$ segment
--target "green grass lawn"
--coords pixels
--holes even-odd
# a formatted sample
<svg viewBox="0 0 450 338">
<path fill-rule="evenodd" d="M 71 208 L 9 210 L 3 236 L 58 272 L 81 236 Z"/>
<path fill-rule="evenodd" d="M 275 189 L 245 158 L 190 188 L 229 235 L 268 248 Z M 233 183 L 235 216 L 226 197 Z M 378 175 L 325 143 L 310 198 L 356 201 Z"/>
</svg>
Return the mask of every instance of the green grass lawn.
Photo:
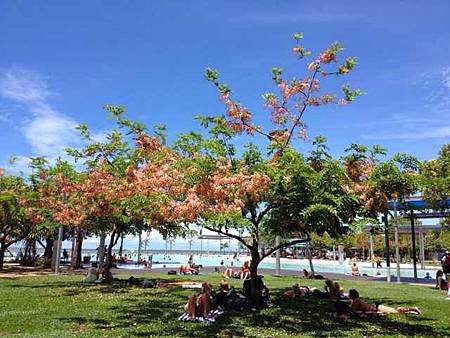
<svg viewBox="0 0 450 338">
<path fill-rule="evenodd" d="M 226 313 L 211 327 L 201 323 L 178 322 L 177 318 L 182 314 L 183 306 L 192 290 L 187 290 L 180 287 L 170 287 L 166 289 L 145 289 L 135 286 L 118 285 L 112 286 L 82 284 L 80 275 L 65 275 L 61 276 L 26 277 L 11 279 L 0 279 L 0 336 L 29 337 L 251 337 L 305 337 L 328 336 L 333 337 L 350 336 L 359 337 L 390 336 L 394 337 L 405 336 L 444 337 L 450 335 L 450 301 L 444 299 L 442 292 L 425 286 L 386 284 L 381 282 L 341 281 L 344 289 L 357 288 L 364 299 L 377 300 L 392 306 L 418 306 L 423 312 L 422 316 L 396 315 L 338 321 L 333 305 L 328 301 L 311 298 L 299 299 L 287 301 L 280 298 L 279 293 L 296 282 L 311 286 L 322 287 L 323 281 L 305 281 L 295 277 L 276 277 L 266 276 L 265 281 L 271 292 L 271 306 L 259 312 L 255 311 Z M 220 276 L 211 274 L 202 276 L 173 277 L 179 279 L 208 281 L 218 287 Z M 173 276 L 148 273 L 137 277 L 166 278 Z M 241 287 L 241 282 L 233 280 L 235 287 Z M 117 276 L 126 280 L 130 275 Z"/>
</svg>

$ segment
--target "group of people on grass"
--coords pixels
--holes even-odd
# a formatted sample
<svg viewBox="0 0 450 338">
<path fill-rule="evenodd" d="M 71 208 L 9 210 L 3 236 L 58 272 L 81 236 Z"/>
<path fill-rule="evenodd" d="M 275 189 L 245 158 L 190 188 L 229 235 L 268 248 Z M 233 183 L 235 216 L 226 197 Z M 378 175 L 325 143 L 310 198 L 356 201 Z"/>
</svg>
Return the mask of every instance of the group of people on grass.
<svg viewBox="0 0 450 338">
<path fill-rule="evenodd" d="M 214 290 L 211 284 L 206 282 L 202 283 L 199 295 L 190 295 L 184 309 L 184 314 L 180 316 L 179 320 L 186 321 L 202 321 L 208 324 L 214 322 L 217 317 L 227 311 L 242 311 L 249 308 L 251 304 L 249 298 L 251 294 L 251 286 L 249 279 L 244 280 L 244 286 L 242 290 L 237 290 L 229 285 L 223 278 L 218 289 Z M 263 305 L 268 305 L 269 293 L 267 288 L 262 281 L 262 276 L 258 276 L 258 289 L 261 293 L 261 298 Z"/>
<path fill-rule="evenodd" d="M 356 316 L 375 314 L 421 314 L 420 310 L 416 307 L 392 307 L 381 304 L 377 302 L 368 302 L 362 299 L 356 289 L 351 289 L 347 292 L 341 287 L 339 283 L 326 278 L 323 290 L 306 286 L 300 286 L 296 284 L 290 289 L 282 293 L 282 297 L 289 299 L 293 299 L 301 297 L 314 297 L 322 299 L 327 299 L 333 302 L 339 318 L 343 320 Z M 251 292 L 250 285 L 250 279 L 246 279 L 244 283 L 243 291 L 238 291 L 233 288 L 223 279 L 220 283 L 219 289 L 215 291 L 210 283 L 202 283 L 199 295 L 190 295 L 184 309 L 184 313 L 179 319 L 185 321 L 202 321 L 209 324 L 215 321 L 215 318 L 226 310 L 234 310 L 241 311 L 248 308 L 252 305 L 249 300 Z M 269 292 L 260 278 L 262 284 L 260 286 L 261 294 L 264 304 L 268 304 Z M 310 274 L 305 278 L 310 278 Z"/>
<path fill-rule="evenodd" d="M 227 267 L 223 273 L 223 278 L 238 278 L 244 281 L 243 292 L 236 290 L 223 280 L 220 283 L 219 289 L 215 291 L 210 283 L 202 283 L 199 295 L 190 295 L 184 309 L 184 314 L 178 319 L 183 320 L 201 320 L 209 324 L 214 322 L 215 318 L 223 313 L 225 309 L 238 310 L 242 311 L 250 305 L 249 298 L 251 294 L 250 271 L 250 261 L 245 261 L 239 271 L 234 271 L 232 267 Z M 282 297 L 289 299 L 294 299 L 300 297 L 316 297 L 333 301 L 340 319 L 344 320 L 356 316 L 374 314 L 421 314 L 420 310 L 416 307 L 391 307 L 375 302 L 367 302 L 360 298 L 359 292 L 355 289 L 351 289 L 347 292 L 336 282 L 330 279 L 326 279 L 323 290 L 306 286 L 293 285 L 291 289 L 283 292 Z M 447 251 L 442 261 L 443 270 L 439 270 L 436 275 L 436 289 L 448 290 L 449 286 L 448 279 L 450 272 L 450 255 Z M 180 274 L 198 274 L 200 267 L 195 265 L 191 256 L 186 265 L 180 266 Z M 91 283 L 98 282 L 101 272 L 94 264 L 89 270 L 85 281 Z M 258 289 L 261 293 L 264 305 L 268 303 L 269 293 L 262 280 L 262 276 L 258 276 L 259 280 Z M 302 276 L 306 279 L 325 279 L 323 276 L 310 273 L 304 268 Z M 352 276 L 360 275 L 357 266 L 353 263 L 352 270 Z"/>
<path fill-rule="evenodd" d="M 111 270 L 104 271 L 104 268 L 98 268 L 98 267 L 97 263 L 93 262 L 88 270 L 87 276 L 85 277 L 84 282 L 87 283 L 104 283 L 102 282 L 111 283 L 114 279 Z"/>
<path fill-rule="evenodd" d="M 396 308 L 384 305 L 377 302 L 371 303 L 365 301 L 360 298 L 359 292 L 355 289 L 351 289 L 347 292 L 345 292 L 338 282 L 326 279 L 323 291 L 316 288 L 310 288 L 306 286 L 300 286 L 296 284 L 289 290 L 286 291 L 282 294 L 284 298 L 293 299 L 299 297 L 305 297 L 309 296 L 324 299 L 328 299 L 334 302 L 337 311 L 340 319 L 347 319 L 352 316 L 363 314 L 395 314 L 402 313 L 421 314 L 420 310 L 416 307 L 396 307 Z"/>
<path fill-rule="evenodd" d="M 245 280 L 249 278 L 250 278 L 250 261 L 246 260 L 248 261 L 244 261 L 243 265 L 238 271 L 234 271 L 232 266 L 226 268 L 223 274 L 224 279 L 225 278 L 233 278 Z"/>
</svg>

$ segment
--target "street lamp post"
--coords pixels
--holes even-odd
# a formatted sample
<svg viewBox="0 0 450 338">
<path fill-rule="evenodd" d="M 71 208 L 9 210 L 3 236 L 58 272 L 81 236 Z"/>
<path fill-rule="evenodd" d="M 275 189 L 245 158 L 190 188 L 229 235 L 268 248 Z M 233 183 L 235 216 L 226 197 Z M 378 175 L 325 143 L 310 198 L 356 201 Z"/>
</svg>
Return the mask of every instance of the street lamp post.
<svg viewBox="0 0 450 338">
<path fill-rule="evenodd" d="M 398 201 L 394 200 L 394 213 L 395 223 L 394 230 L 395 250 L 396 262 L 397 282 L 400 283 L 401 281 L 401 277 L 400 262 L 399 243 L 398 225 L 397 222 L 397 202 Z"/>
<path fill-rule="evenodd" d="M 411 230 L 412 248 L 412 250 L 414 275 L 414 279 L 417 279 L 417 268 L 416 251 L 415 234 L 415 230 L 414 213 L 412 208 L 410 211 Z"/>
<path fill-rule="evenodd" d="M 389 236 L 389 232 L 388 225 L 389 227 L 388 218 L 388 213 L 386 212 L 383 217 L 384 222 L 385 226 L 385 237 L 386 257 L 386 272 L 387 282 L 389 283 L 391 282 L 390 263 L 390 255 Z"/>
<path fill-rule="evenodd" d="M 375 229 L 372 227 L 370 230 L 369 242 L 370 258 L 372 268 L 374 268 L 374 255 L 373 240 L 373 236 Z"/>
</svg>

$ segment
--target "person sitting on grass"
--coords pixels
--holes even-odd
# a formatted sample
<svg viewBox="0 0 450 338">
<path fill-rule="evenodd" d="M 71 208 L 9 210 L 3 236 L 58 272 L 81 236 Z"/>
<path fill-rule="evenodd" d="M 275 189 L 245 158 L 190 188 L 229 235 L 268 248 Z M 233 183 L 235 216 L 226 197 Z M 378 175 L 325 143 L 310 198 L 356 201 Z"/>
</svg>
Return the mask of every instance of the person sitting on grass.
<svg viewBox="0 0 450 338">
<path fill-rule="evenodd" d="M 220 285 L 220 292 L 224 292 L 227 293 L 230 291 L 230 285 L 228 283 L 223 280 L 221 280 Z"/>
<path fill-rule="evenodd" d="M 233 268 L 229 267 L 224 271 L 223 276 L 225 278 L 229 278 L 242 279 L 244 280 L 250 278 L 250 261 L 245 261 L 242 267 L 240 268 L 239 272 L 234 272 Z"/>
<path fill-rule="evenodd" d="M 85 279 L 84 278 L 84 282 L 89 283 L 93 283 L 98 280 L 98 276 L 99 276 L 96 264 L 94 263 L 93 262 L 91 266 L 88 270 L 88 273 Z"/>
<path fill-rule="evenodd" d="M 198 275 L 199 271 L 199 270 L 193 267 L 193 264 L 191 260 L 190 259 L 186 265 L 181 265 L 180 268 L 179 273 L 182 274 L 186 275 L 187 274 L 193 274 Z"/>
<path fill-rule="evenodd" d="M 437 289 L 444 290 L 448 290 L 449 288 L 448 282 L 445 280 L 443 271 L 442 270 L 438 270 L 436 273 L 436 284 L 435 288 Z"/>
<path fill-rule="evenodd" d="M 244 280 L 250 278 L 250 261 L 245 261 L 243 265 L 240 270 L 239 277 L 240 279 Z"/>
<path fill-rule="evenodd" d="M 303 270 L 303 278 L 309 279 L 313 279 L 314 278 L 313 275 L 308 272 L 308 270 L 304 269 Z"/>
<path fill-rule="evenodd" d="M 330 298 L 340 298 L 344 297 L 344 291 L 340 286 L 338 282 L 335 282 L 329 279 L 325 280 L 325 287 L 324 285 L 325 290 L 329 297 Z"/>
<path fill-rule="evenodd" d="M 231 267 L 227 267 L 224 272 L 223 275 L 224 278 L 233 278 L 234 274 L 233 268 Z"/>
<path fill-rule="evenodd" d="M 192 320 L 196 320 L 196 317 L 201 317 L 206 318 L 211 310 L 212 296 L 212 288 L 211 284 L 204 282 L 202 285 L 200 295 L 198 296 L 193 295 L 189 296 L 188 302 L 185 306 L 185 312 L 189 315 Z"/>
<path fill-rule="evenodd" d="M 355 289 L 351 289 L 349 292 L 349 297 L 351 301 L 351 305 L 350 306 L 353 310 L 364 313 L 392 314 L 400 314 L 398 313 L 407 314 L 421 314 L 420 310 L 416 307 L 399 307 L 395 308 L 383 305 L 376 302 L 374 303 L 368 303 L 362 300 L 359 295 L 358 291 Z"/>
<path fill-rule="evenodd" d="M 229 296 L 231 288 L 229 284 L 222 279 L 220 283 L 219 291 L 215 294 L 215 297 L 213 297 L 214 302 L 216 307 L 218 306 L 223 307 L 226 303 L 227 297 Z"/>
</svg>

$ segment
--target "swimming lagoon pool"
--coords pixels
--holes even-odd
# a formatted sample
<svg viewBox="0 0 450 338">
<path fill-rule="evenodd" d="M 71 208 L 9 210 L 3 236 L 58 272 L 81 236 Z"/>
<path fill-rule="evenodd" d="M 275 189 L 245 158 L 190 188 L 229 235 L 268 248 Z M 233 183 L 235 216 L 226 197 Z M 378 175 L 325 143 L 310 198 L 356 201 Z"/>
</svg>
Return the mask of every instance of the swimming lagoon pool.
<svg viewBox="0 0 450 338">
<path fill-rule="evenodd" d="M 232 255 L 201 255 L 197 254 L 192 256 L 195 264 L 205 266 L 218 266 L 222 265 L 227 267 L 231 266 L 237 268 L 241 267 L 244 261 L 250 259 L 248 256 L 240 256 L 234 260 Z M 313 260 L 315 272 L 324 274 L 328 273 L 351 274 L 351 265 L 348 259 L 342 265 L 338 261 L 324 260 Z M 153 268 L 160 268 L 164 267 L 178 269 L 181 264 L 186 264 L 190 255 L 172 254 L 165 255 L 163 254 L 152 254 Z M 301 272 L 304 269 L 310 270 L 309 261 L 305 259 L 291 259 L 281 258 L 281 269 Z M 370 276 L 386 277 L 386 269 L 383 262 L 383 268 L 372 268 L 370 262 L 357 262 L 358 267 L 360 274 L 366 274 Z M 276 269 L 275 257 L 268 257 L 261 262 L 259 266 L 261 268 Z M 432 267 L 428 266 L 422 271 L 418 265 L 418 278 L 423 278 L 427 272 L 434 278 L 438 267 Z M 413 277 L 413 270 L 411 264 L 402 264 L 400 275 L 403 277 Z M 139 265 L 131 263 L 126 264 L 119 264 L 117 268 L 132 269 L 145 269 L 143 264 Z M 391 263 L 391 275 L 396 276 L 396 268 L 395 264 Z M 136 255 L 131 255 L 132 259 L 136 260 Z M 144 258 L 148 260 L 148 254 Z"/>
</svg>

